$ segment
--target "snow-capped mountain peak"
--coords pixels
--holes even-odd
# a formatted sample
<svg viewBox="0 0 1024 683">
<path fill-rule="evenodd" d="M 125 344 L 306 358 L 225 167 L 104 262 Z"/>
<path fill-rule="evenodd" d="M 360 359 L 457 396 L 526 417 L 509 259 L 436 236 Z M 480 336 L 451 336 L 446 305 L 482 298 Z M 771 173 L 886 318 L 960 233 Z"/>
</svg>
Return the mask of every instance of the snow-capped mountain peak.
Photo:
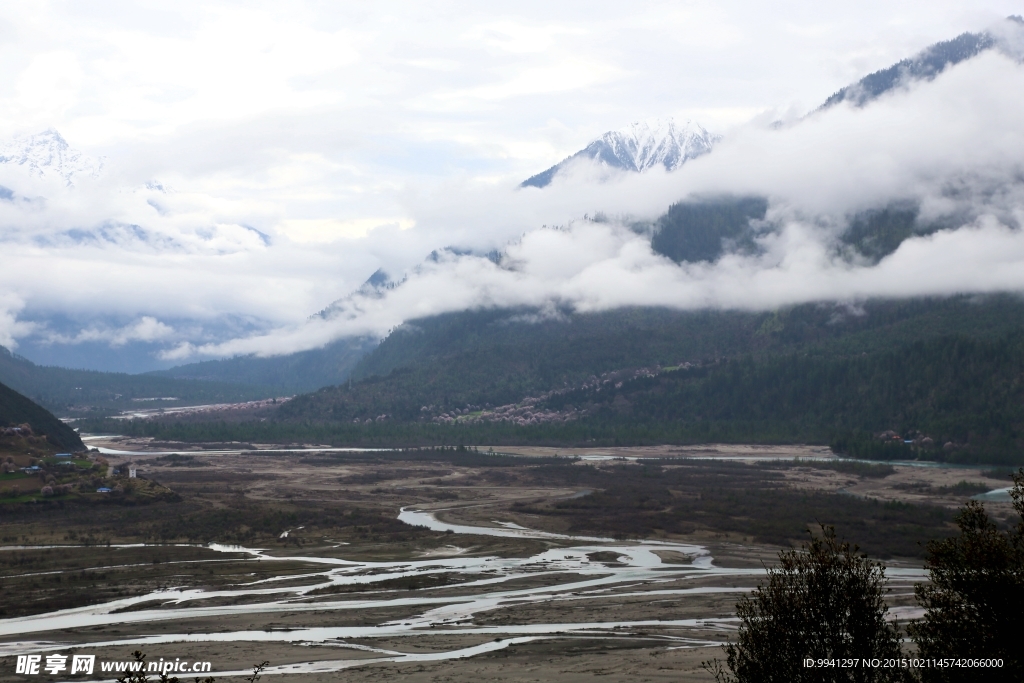
<svg viewBox="0 0 1024 683">
<path fill-rule="evenodd" d="M 38 133 L 18 136 L 7 141 L 0 142 L 0 164 L 18 166 L 30 175 L 39 178 L 60 177 L 67 186 L 73 186 L 78 177 L 98 177 L 102 171 L 103 160 L 89 157 L 72 148 L 56 129 L 52 128 Z"/>
<path fill-rule="evenodd" d="M 712 145 L 721 138 L 712 134 L 698 124 L 688 120 L 680 125 L 670 118 L 636 122 L 620 130 L 607 133 L 598 141 L 593 142 L 591 146 L 601 145 L 612 153 L 614 161 L 621 167 L 641 172 L 660 164 L 671 172 L 688 160 L 711 151 Z M 603 159 L 614 166 L 612 159 Z"/>
<path fill-rule="evenodd" d="M 550 183 L 554 176 L 567 164 L 582 157 L 592 159 L 612 167 L 637 172 L 643 172 L 660 165 L 669 171 L 675 170 L 687 161 L 707 153 L 721 139 L 720 135 L 712 134 L 696 122 L 688 120 L 680 124 L 671 118 L 635 122 L 624 128 L 606 133 L 583 149 L 560 163 L 524 181 L 521 186 L 543 187 Z"/>
</svg>

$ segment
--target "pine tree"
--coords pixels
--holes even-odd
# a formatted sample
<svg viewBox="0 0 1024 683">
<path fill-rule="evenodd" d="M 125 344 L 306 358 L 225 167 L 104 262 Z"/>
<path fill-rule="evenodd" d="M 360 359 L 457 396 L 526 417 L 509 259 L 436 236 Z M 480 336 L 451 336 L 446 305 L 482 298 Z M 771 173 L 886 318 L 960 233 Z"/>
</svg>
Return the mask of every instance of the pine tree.
<svg viewBox="0 0 1024 683">
<path fill-rule="evenodd" d="M 864 658 L 898 658 L 902 657 L 898 626 L 886 620 L 884 567 L 879 563 L 872 562 L 847 543 L 838 541 L 834 528 L 822 526 L 822 536 L 813 539 L 802 551 L 780 552 L 780 566 L 768 570 L 768 580 L 736 605 L 740 623 L 737 641 L 726 646 L 725 667 L 717 660 L 705 664 L 720 683 L 786 683 L 846 681 L 867 683 L 910 680 L 906 669 L 859 667 Z M 807 659 L 857 660 L 857 667 L 822 668 L 804 666 Z"/>
<path fill-rule="evenodd" d="M 1024 618 L 1024 468 L 1013 476 L 1014 484 L 1011 494 L 1015 511 L 1019 517 L 1016 528 L 1001 532 L 978 501 L 969 501 L 956 518 L 961 531 L 958 536 L 929 544 L 928 566 L 930 582 L 916 586 L 918 601 L 927 610 L 923 619 L 908 627 L 922 658 L 1002 659 L 1002 667 L 981 669 L 947 668 L 922 668 L 922 680 L 927 681 L 1024 681 L 1024 659 L 1019 629 Z"/>
</svg>

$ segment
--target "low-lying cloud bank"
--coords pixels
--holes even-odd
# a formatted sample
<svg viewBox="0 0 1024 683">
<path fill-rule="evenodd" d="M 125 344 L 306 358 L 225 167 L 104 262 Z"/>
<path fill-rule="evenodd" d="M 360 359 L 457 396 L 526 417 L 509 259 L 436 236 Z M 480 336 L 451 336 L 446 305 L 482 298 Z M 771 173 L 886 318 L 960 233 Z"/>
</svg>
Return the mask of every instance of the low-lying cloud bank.
<svg viewBox="0 0 1024 683">
<path fill-rule="evenodd" d="M 0 278 L 0 344 L 11 346 L 33 334 L 59 344 L 103 339 L 115 344 L 141 339 L 167 344 L 161 358 L 170 361 L 241 354 L 274 355 L 315 348 L 344 336 L 382 336 L 408 319 L 480 307 L 524 307 L 594 311 L 624 306 L 767 309 L 800 302 L 1024 290 L 1024 68 L 1015 54 L 994 50 L 949 69 L 933 81 L 912 84 L 862 108 L 840 105 L 780 127 L 754 123 L 731 132 L 715 151 L 671 173 L 628 174 L 580 163 L 545 189 L 518 188 L 515 178 L 496 186 L 463 182 L 427 191 L 405 188 L 400 195 L 403 212 L 416 226 L 387 224 L 358 237 L 311 245 L 290 239 L 277 208 L 149 185 L 126 191 L 111 179 L 86 180 L 68 192 L 0 176 L 0 185 L 18 190 L 0 201 L 4 266 Z M 727 254 L 714 263 L 677 264 L 651 250 L 650 234 L 636 227 L 687 196 L 753 195 L 769 199 L 769 213 L 757 237 L 758 254 Z M 934 234 L 912 238 L 875 265 L 839 247 L 838 238 L 856 212 L 904 201 L 920 205 L 921 219 L 949 226 Z M 84 325 L 82 332 L 59 336 L 29 315 L 31 308 L 120 315 L 120 326 Z M 227 313 L 250 321 L 260 335 L 226 338 L 209 332 Z M 395 287 L 355 289 L 378 266 L 401 279 Z M 355 290 L 321 316 L 305 317 L 342 293 Z M 173 324 L 173 318 L 205 322 L 206 330 Z M 455 247 L 424 261 L 424 256 L 443 244 Z M 599 222 L 582 217 L 600 212 L 609 217 Z"/>
</svg>

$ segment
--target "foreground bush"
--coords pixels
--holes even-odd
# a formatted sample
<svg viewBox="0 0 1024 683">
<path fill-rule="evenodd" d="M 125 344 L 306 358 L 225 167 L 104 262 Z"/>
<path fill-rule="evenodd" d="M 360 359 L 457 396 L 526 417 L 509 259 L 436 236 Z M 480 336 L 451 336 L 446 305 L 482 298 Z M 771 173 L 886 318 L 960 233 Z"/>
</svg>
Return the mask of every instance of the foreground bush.
<svg viewBox="0 0 1024 683">
<path fill-rule="evenodd" d="M 921 670 L 923 681 L 1024 681 L 1024 660 L 1020 629 L 1024 615 L 1024 468 L 1012 477 L 1015 484 L 1011 493 L 1018 518 L 1016 527 L 1008 531 L 1000 531 L 979 502 L 971 501 L 961 511 L 957 519 L 961 531 L 958 536 L 929 544 L 928 569 L 931 583 L 916 586 L 917 599 L 927 611 L 923 619 L 909 628 L 922 658 L 1002 659 L 1003 667 L 983 671 L 955 668 L 929 668 Z"/>
<path fill-rule="evenodd" d="M 780 567 L 768 569 L 768 581 L 738 603 L 737 608 L 740 624 L 737 641 L 727 646 L 725 667 L 717 660 L 705 664 L 720 683 L 736 681 L 740 683 L 854 681 L 867 683 L 910 680 L 906 670 L 879 668 L 825 668 L 804 666 L 807 659 L 880 659 L 901 657 L 899 629 L 886 620 L 884 568 L 837 539 L 833 527 L 822 527 L 822 537 L 813 539 L 802 551 L 780 552 Z"/>
</svg>

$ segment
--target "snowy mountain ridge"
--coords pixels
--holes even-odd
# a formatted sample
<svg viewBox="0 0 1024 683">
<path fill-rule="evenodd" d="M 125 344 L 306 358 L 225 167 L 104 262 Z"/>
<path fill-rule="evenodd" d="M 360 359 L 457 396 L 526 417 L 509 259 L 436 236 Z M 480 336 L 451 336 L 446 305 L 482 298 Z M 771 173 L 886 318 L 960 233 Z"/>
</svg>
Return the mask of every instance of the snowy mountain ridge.
<svg viewBox="0 0 1024 683">
<path fill-rule="evenodd" d="M 713 146 L 722 137 L 710 133 L 696 122 L 688 121 L 679 126 L 673 119 L 655 119 L 650 121 L 635 122 L 620 130 L 607 133 L 588 147 L 600 147 L 603 153 L 597 157 L 614 166 L 612 159 L 625 169 L 643 172 L 660 164 L 670 171 L 677 169 L 688 160 L 709 152 Z"/>
<path fill-rule="evenodd" d="M 624 128 L 606 133 L 583 149 L 559 163 L 521 183 L 522 187 L 543 187 L 549 184 L 556 174 L 568 164 L 580 158 L 588 158 L 615 168 L 641 173 L 659 165 L 670 171 L 674 171 L 688 161 L 709 152 L 716 143 L 721 140 L 721 136 L 711 133 L 698 123 L 688 120 L 681 124 L 670 118 L 634 122 Z"/>
<path fill-rule="evenodd" d="M 39 178 L 60 177 L 68 187 L 74 186 L 77 178 L 84 177 L 99 177 L 103 168 L 103 160 L 90 157 L 72 148 L 57 130 L 51 128 L 40 133 L 20 135 L 6 141 L 0 141 L 0 164 L 19 167 L 32 176 Z"/>
</svg>

